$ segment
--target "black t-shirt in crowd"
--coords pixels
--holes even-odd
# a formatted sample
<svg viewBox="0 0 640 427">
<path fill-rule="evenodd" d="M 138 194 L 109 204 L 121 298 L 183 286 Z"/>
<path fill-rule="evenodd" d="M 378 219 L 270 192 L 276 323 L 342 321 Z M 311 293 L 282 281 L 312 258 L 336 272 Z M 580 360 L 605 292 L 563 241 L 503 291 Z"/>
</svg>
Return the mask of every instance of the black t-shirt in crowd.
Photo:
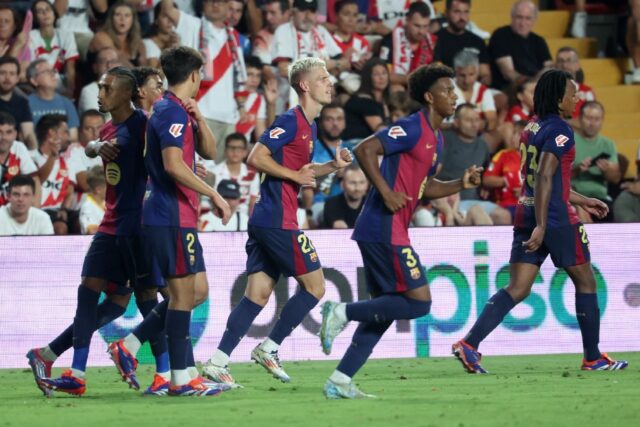
<svg viewBox="0 0 640 427">
<path fill-rule="evenodd" d="M 355 94 L 349 98 L 344 108 L 346 119 L 348 125 L 344 131 L 342 136 L 344 140 L 359 138 L 365 138 L 374 133 L 366 122 L 365 117 L 378 116 L 386 123 L 386 119 L 383 105 L 371 98 L 366 97 Z"/>
<path fill-rule="evenodd" d="M 511 56 L 513 61 L 515 70 L 520 74 L 533 77 L 543 68 L 544 62 L 552 60 L 547 43 L 543 38 L 532 32 L 526 39 L 514 33 L 510 26 L 505 26 L 496 30 L 491 37 L 489 44 L 489 54 L 491 59 L 493 87 L 500 89 L 504 89 L 509 83 L 503 77 L 496 65 L 496 60 L 503 57 Z"/>
<path fill-rule="evenodd" d="M 3 112 L 9 114 L 14 117 L 16 123 L 19 127 L 21 123 L 33 121 L 32 114 L 31 110 L 29 106 L 28 100 L 24 97 L 15 93 L 13 93 L 12 97 L 8 102 L 0 99 L 0 112 Z"/>
<path fill-rule="evenodd" d="M 364 199 L 361 202 L 357 209 L 352 209 L 347 203 L 344 194 L 339 194 L 329 198 L 325 201 L 324 210 L 324 228 L 332 228 L 335 221 L 342 220 L 346 223 L 349 228 L 354 228 L 356 220 L 362 208 Z"/>
<path fill-rule="evenodd" d="M 461 51 L 465 49 L 473 49 L 478 55 L 480 64 L 489 64 L 489 56 L 487 48 L 483 40 L 478 36 L 467 30 L 462 34 L 458 35 L 450 33 L 445 27 L 436 33 L 437 41 L 434 53 L 434 61 L 439 61 L 448 66 L 453 67 L 454 57 Z"/>
</svg>

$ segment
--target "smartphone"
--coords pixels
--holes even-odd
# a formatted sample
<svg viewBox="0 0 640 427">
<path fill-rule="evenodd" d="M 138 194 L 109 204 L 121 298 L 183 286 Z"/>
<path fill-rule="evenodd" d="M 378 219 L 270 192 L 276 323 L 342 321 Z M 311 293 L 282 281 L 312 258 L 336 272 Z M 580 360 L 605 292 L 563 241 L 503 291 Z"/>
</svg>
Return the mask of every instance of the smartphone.
<svg viewBox="0 0 640 427">
<path fill-rule="evenodd" d="M 611 157 L 609 153 L 603 152 L 602 152 L 599 154 L 591 160 L 590 166 L 596 166 L 597 161 L 601 159 L 607 159 L 607 160 Z"/>
</svg>

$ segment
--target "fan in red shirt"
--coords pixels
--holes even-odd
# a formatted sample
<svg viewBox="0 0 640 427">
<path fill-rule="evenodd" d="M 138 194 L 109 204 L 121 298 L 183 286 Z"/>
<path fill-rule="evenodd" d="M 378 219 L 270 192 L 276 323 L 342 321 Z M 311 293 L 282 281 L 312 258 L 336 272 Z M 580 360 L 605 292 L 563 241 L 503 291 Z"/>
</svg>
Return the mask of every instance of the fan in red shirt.
<svg viewBox="0 0 640 427">
<path fill-rule="evenodd" d="M 522 188 L 522 181 L 520 172 L 521 164 L 521 159 L 519 151 L 520 135 L 523 131 L 527 123 L 526 121 L 517 121 L 514 125 L 510 138 L 505 138 L 505 148 L 497 152 L 492 158 L 488 168 L 484 173 L 483 178 L 483 186 L 492 190 L 492 199 L 495 203 L 509 211 L 513 220 Z"/>
</svg>

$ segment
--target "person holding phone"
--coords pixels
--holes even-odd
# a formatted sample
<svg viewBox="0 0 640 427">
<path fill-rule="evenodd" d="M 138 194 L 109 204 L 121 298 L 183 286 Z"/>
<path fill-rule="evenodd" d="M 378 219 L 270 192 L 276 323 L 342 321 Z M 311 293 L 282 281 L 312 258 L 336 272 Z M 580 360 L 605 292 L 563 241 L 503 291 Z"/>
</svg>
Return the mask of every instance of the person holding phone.
<svg viewBox="0 0 640 427">
<path fill-rule="evenodd" d="M 604 201 L 611 209 L 612 199 L 608 193 L 608 184 L 620 182 L 621 175 L 615 143 L 610 139 L 600 134 L 604 118 L 604 107 L 597 101 L 588 101 L 582 107 L 578 118 L 579 126 L 575 135 L 576 145 L 576 156 L 574 161 L 571 184 L 574 189 L 587 197 L 591 197 Z M 611 213 L 601 220 L 592 219 L 598 222 L 611 222 L 613 218 Z M 590 222 L 591 218 L 584 212 L 579 212 L 584 222 Z"/>
</svg>

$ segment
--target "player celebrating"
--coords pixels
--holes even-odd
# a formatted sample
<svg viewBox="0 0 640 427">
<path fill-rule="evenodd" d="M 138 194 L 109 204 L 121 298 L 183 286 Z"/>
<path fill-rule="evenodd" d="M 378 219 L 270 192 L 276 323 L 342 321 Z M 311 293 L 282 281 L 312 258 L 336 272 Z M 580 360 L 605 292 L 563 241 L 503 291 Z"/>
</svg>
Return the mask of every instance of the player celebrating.
<svg viewBox="0 0 640 427">
<path fill-rule="evenodd" d="M 350 165 L 352 157 L 347 149 L 338 150 L 334 160 L 321 164 L 310 164 L 316 133 L 315 119 L 323 106 L 331 102 L 332 84 L 324 61 L 317 58 L 303 58 L 294 62 L 289 71 L 290 83 L 299 96 L 300 104 L 279 116 L 272 126 L 263 134 L 249 156 L 249 163 L 262 173 L 261 195 L 249 221 L 249 238 L 246 245 L 248 282 L 244 297 L 229 315 L 225 332 L 216 352 L 203 367 L 203 373 L 213 381 L 231 384 L 235 383 L 227 368 L 231 354 L 267 302 L 280 275 L 293 276 L 300 285 L 298 292 L 286 303 L 275 326 L 267 338 L 251 352 L 251 358 L 262 366 L 276 378 L 289 383 L 290 378 L 281 366 L 278 356 L 278 349 L 283 340 L 295 329 L 324 294 L 324 278 L 318 256 L 309 238 L 299 229 L 296 214 L 298 207 L 297 196 L 301 186 L 314 186 L 316 178 Z"/>
<path fill-rule="evenodd" d="M 362 255 L 368 288 L 373 299 L 348 304 L 331 302 L 323 304 L 320 336 L 323 352 L 330 354 L 333 341 L 351 319 L 360 322 L 350 346 L 337 368 L 325 384 L 324 393 L 328 399 L 374 397 L 359 391 L 351 379 L 363 365 L 377 343 L 395 319 L 413 319 L 427 315 L 431 305 L 431 295 L 420 259 L 411 246 L 408 234 L 408 226 L 418 201 L 424 196 L 433 199 L 449 196 L 464 189 L 476 187 L 480 183 L 482 168 L 473 166 L 465 171 L 463 178 L 445 182 L 433 178 L 439 172 L 438 157 L 444 145 L 442 134 L 438 132 L 443 120 L 454 113 L 456 98 L 453 81 L 454 71 L 444 66 L 422 66 L 409 76 L 410 96 L 426 108 L 396 122 L 389 129 L 384 129 L 362 141 L 354 150 L 357 160 L 373 186 L 368 195 L 352 236 L 357 242 Z M 384 156 L 380 167 L 377 160 L 380 155 Z"/>
<path fill-rule="evenodd" d="M 498 326 L 509 311 L 528 296 L 541 265 L 549 254 L 556 268 L 563 268 L 572 280 L 576 290 L 575 298 L 576 314 L 582 336 L 584 351 L 582 370 L 619 370 L 627 367 L 627 361 L 615 361 L 598 350 L 600 315 L 596 292 L 596 281 L 591 267 L 588 238 L 572 204 L 577 204 L 600 219 L 608 213 L 607 205 L 597 199 L 587 198 L 571 190 L 570 183 L 572 163 L 575 157 L 575 143 L 572 128 L 562 119 L 571 119 L 576 103 L 576 83 L 568 72 L 551 70 L 543 74 L 534 91 L 534 112 L 536 116 L 525 128 L 521 138 L 521 170 L 524 180 L 524 191 L 516 210 L 513 242 L 510 260 L 511 274 L 509 285 L 492 296 L 468 334 L 452 346 L 453 353 L 469 373 L 487 373 L 480 364 L 481 355 L 477 350 L 480 343 Z"/>
<path fill-rule="evenodd" d="M 133 103 L 138 93 L 135 78 L 129 70 L 116 66 L 105 73 L 99 81 L 99 103 L 101 112 L 111 114 L 112 118 L 101 130 L 101 142 L 91 143 L 87 148 L 87 154 L 94 157 L 99 154 L 104 162 L 107 186 L 106 197 L 106 212 L 85 258 L 82 271 L 82 282 L 78 289 L 78 302 L 72 329 L 74 354 L 71 370 L 64 372 L 61 378 L 50 378 L 52 361 L 67 348 L 69 329 L 44 349 L 33 349 L 27 355 L 38 385 L 47 397 L 52 389 L 81 396 L 86 390 L 85 373 L 92 334 L 97 328 L 121 315 L 128 301 L 131 288 L 125 289 L 128 282 L 135 288 L 140 277 L 149 274 L 137 268 L 141 263 L 141 213 L 147 175 L 143 162 L 143 136 L 147 119 L 144 111 L 135 109 Z M 120 286 L 108 300 L 98 305 L 100 293 L 107 290 L 109 284 Z"/>
<path fill-rule="evenodd" d="M 150 178 L 150 193 L 143 206 L 143 221 L 145 234 L 163 278 L 168 282 L 170 299 L 158 305 L 149 317 L 160 318 L 165 309 L 165 331 L 167 336 L 171 369 L 171 382 L 168 395 L 181 396 L 213 396 L 222 390 L 204 383 L 201 378 L 188 370 L 193 349 L 189 335 L 190 318 L 192 309 L 208 297 L 208 286 L 201 246 L 197 236 L 197 210 L 200 193 L 210 198 L 216 212 L 226 224 L 230 214 L 230 208 L 221 196 L 194 174 L 196 152 L 206 159 L 215 158 L 216 150 L 215 139 L 198 108 L 194 98 L 200 85 L 203 62 L 201 54 L 193 49 L 182 46 L 165 50 L 160 60 L 169 88 L 161 100 L 156 102 L 147 126 L 145 162 Z M 133 355 L 139 350 L 140 341 L 135 348 L 121 340 L 110 344 L 109 351 L 123 378 L 133 386 L 137 385 L 135 378 L 136 363 Z"/>
</svg>

